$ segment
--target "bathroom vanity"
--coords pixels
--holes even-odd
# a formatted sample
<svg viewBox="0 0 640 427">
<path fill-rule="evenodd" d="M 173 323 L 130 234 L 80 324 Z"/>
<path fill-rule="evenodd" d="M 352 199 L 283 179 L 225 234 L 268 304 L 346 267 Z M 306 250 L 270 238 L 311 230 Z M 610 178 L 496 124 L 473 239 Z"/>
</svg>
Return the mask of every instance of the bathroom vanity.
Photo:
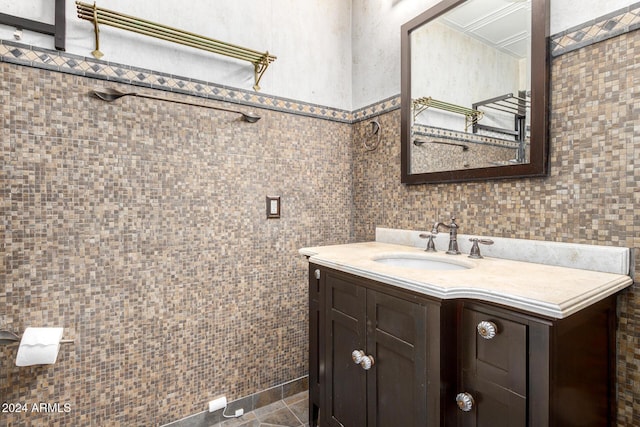
<svg viewBox="0 0 640 427">
<path fill-rule="evenodd" d="M 615 347 L 616 293 L 633 283 L 629 276 L 620 272 L 604 272 L 489 257 L 473 260 L 464 255 L 447 255 L 442 251 L 426 254 L 418 245 L 424 245 L 415 232 L 399 231 L 401 244 L 382 241 L 301 249 L 301 253 L 309 257 L 310 343 L 310 424 L 326 426 L 494 426 L 613 426 L 615 419 Z M 600 262 L 609 258 L 614 270 L 628 270 L 628 253 L 618 248 L 603 248 L 607 255 L 596 254 Z M 560 248 L 574 265 L 591 264 L 593 247 L 585 247 L 582 255 L 575 252 L 578 244 Z M 543 258 L 555 251 L 532 250 Z M 496 245 L 506 245 L 510 239 L 501 239 Z M 468 246 L 460 249 L 468 255 Z"/>
</svg>

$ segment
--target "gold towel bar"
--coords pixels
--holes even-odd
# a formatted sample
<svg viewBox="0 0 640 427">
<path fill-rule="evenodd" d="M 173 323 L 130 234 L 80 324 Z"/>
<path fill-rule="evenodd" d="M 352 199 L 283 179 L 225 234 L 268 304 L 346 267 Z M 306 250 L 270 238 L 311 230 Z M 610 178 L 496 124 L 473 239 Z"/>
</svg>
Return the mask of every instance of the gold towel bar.
<svg viewBox="0 0 640 427">
<path fill-rule="evenodd" d="M 94 57 L 100 59 L 103 55 L 99 48 L 99 24 L 108 25 L 113 27 L 172 42 L 250 62 L 254 65 L 254 73 L 255 83 L 253 87 L 256 91 L 260 90 L 259 82 L 268 67 L 277 57 L 269 54 L 269 52 L 261 52 L 220 41 L 153 22 L 97 7 L 95 3 L 92 5 L 76 1 L 78 17 L 93 23 L 95 35 L 95 49 L 92 53 Z"/>
</svg>

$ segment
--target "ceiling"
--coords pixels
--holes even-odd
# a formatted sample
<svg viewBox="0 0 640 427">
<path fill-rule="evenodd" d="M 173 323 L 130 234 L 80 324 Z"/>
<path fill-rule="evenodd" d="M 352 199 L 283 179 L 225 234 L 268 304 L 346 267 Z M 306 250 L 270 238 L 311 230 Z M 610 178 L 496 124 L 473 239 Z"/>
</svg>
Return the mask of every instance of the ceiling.
<svg viewBox="0 0 640 427">
<path fill-rule="evenodd" d="M 531 12 L 531 5 L 530 0 L 521 1 L 513 0 L 469 0 L 441 17 L 444 23 L 453 28 L 500 50 L 518 58 L 527 58 L 530 44 Z"/>
</svg>

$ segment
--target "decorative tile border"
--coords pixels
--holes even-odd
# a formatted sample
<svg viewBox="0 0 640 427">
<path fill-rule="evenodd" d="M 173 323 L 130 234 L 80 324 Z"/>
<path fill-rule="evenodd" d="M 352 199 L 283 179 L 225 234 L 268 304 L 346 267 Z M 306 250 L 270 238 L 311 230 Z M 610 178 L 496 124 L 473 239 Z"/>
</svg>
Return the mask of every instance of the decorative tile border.
<svg viewBox="0 0 640 427">
<path fill-rule="evenodd" d="M 63 52 L 26 45 L 7 40 L 0 40 L 0 61 L 104 80 L 167 91 L 272 110 L 341 122 L 351 123 L 353 114 L 345 110 L 268 95 L 208 82 L 95 59 L 91 57 L 84 57 Z"/>
<path fill-rule="evenodd" d="M 358 122 L 395 110 L 400 109 L 401 105 L 401 99 L 400 95 L 396 95 L 383 100 L 371 105 L 359 109 L 352 112 L 352 123 Z"/>
<path fill-rule="evenodd" d="M 10 63 L 126 84 L 178 93 L 288 113 L 313 117 L 346 123 L 353 123 L 400 108 L 400 95 L 394 96 L 352 112 L 345 110 L 268 95 L 208 82 L 96 59 L 91 57 L 84 57 L 60 51 L 50 50 L 6 40 L 0 40 L 0 62 Z"/>
<path fill-rule="evenodd" d="M 551 56 L 556 57 L 569 52 L 640 28 L 640 2 L 639 2 L 601 17 L 564 31 L 551 37 Z"/>
<path fill-rule="evenodd" d="M 0 62 L 5 62 L 137 86 L 156 89 L 288 113 L 347 123 L 356 123 L 400 108 L 400 95 L 393 96 L 357 110 L 350 111 L 263 94 L 213 83 L 110 62 L 27 45 L 8 40 L 0 40 Z M 551 36 L 551 56 L 556 57 L 569 52 L 640 28 L 640 1 L 625 8 Z"/>
</svg>

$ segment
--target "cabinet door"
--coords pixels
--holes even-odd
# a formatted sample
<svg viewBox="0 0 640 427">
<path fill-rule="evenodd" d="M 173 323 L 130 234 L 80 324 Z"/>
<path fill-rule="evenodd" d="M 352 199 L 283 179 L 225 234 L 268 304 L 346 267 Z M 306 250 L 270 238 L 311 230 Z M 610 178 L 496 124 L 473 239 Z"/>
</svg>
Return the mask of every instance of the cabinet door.
<svg viewBox="0 0 640 427">
<path fill-rule="evenodd" d="M 325 365 L 326 394 L 325 407 L 321 408 L 320 418 L 322 425 L 327 426 L 365 427 L 367 423 L 366 416 L 366 371 L 360 365 L 356 365 L 352 359 L 352 351 L 357 350 L 366 350 L 365 344 L 366 324 L 366 288 L 345 280 L 331 272 L 326 272 L 325 287 L 326 307 L 326 328 L 325 332 L 326 346 L 325 352 L 326 356 Z"/>
<path fill-rule="evenodd" d="M 367 354 L 372 355 L 375 361 L 374 365 L 368 372 L 368 425 L 372 427 L 389 427 L 393 426 L 414 427 L 430 425 L 429 420 L 438 419 L 438 414 L 427 414 L 427 363 L 426 359 L 427 315 L 427 308 L 423 305 L 369 289 L 367 296 Z"/>
<path fill-rule="evenodd" d="M 461 342 L 462 370 L 461 392 L 468 392 L 474 400 L 472 409 L 467 412 L 460 412 L 458 418 L 462 427 L 515 427 L 526 426 L 527 420 L 527 325 L 497 316 L 492 310 L 475 310 L 464 308 L 462 314 Z M 489 332 L 483 337 L 479 330 L 479 325 L 488 325 Z"/>
</svg>

